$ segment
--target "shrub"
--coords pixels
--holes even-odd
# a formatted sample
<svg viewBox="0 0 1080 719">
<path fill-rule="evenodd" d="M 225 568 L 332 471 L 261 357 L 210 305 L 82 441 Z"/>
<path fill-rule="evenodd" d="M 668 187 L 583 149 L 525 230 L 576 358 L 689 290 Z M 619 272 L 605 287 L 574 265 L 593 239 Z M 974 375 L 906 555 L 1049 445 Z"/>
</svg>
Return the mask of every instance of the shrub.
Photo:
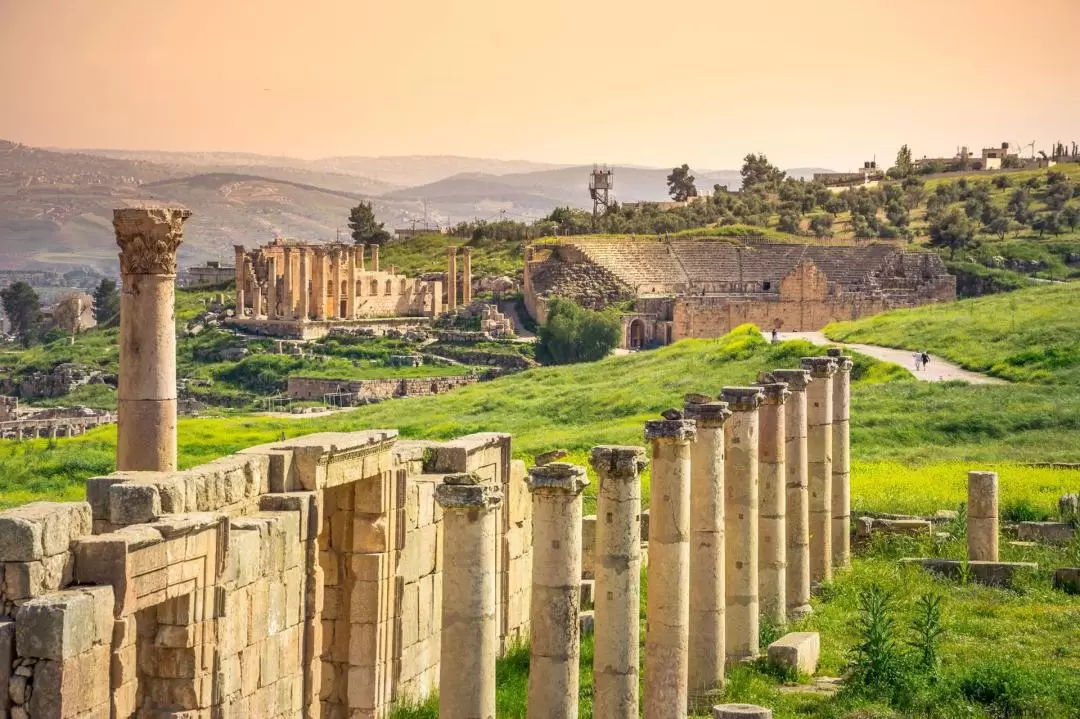
<svg viewBox="0 0 1080 719">
<path fill-rule="evenodd" d="M 609 314 L 584 309 L 569 299 L 556 298 L 549 304 L 547 321 L 538 331 L 537 356 L 540 361 L 550 364 L 566 364 L 599 360 L 609 354 L 618 344 L 622 329 L 618 318 Z"/>
<path fill-rule="evenodd" d="M 1045 699 L 1040 696 L 1040 680 L 1020 667 L 997 662 L 985 662 L 971 667 L 965 676 L 961 678 L 959 685 L 960 692 L 970 701 L 983 706 L 993 716 L 1002 719 L 1029 716 L 1050 716 L 1046 712 Z"/>
<path fill-rule="evenodd" d="M 851 664 L 852 685 L 860 688 L 872 695 L 881 696 L 891 696 L 901 684 L 905 673 L 902 655 L 896 638 L 895 603 L 891 594 L 879 585 L 873 584 L 859 594 L 858 601 L 859 616 L 858 621 L 859 640 Z"/>
</svg>

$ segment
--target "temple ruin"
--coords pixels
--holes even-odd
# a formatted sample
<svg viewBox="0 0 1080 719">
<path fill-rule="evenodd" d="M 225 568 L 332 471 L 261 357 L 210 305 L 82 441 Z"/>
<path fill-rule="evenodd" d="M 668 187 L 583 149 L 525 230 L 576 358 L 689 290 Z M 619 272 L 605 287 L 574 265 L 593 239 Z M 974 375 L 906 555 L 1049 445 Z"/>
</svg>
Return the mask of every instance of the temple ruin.
<svg viewBox="0 0 1080 719">
<path fill-rule="evenodd" d="M 897 248 L 893 244 L 841 245 L 784 244 L 751 239 L 727 238 L 710 240 L 590 239 L 535 245 L 526 248 L 524 282 L 525 305 L 534 319 L 545 322 L 548 302 L 554 297 L 568 297 L 585 307 L 599 309 L 615 304 L 633 306 L 623 313 L 622 347 L 631 349 L 668 344 L 682 339 L 719 337 L 741 324 L 752 323 L 766 331 L 814 331 L 833 321 L 850 320 L 892 309 L 956 300 L 955 280 L 936 254 Z"/>
</svg>

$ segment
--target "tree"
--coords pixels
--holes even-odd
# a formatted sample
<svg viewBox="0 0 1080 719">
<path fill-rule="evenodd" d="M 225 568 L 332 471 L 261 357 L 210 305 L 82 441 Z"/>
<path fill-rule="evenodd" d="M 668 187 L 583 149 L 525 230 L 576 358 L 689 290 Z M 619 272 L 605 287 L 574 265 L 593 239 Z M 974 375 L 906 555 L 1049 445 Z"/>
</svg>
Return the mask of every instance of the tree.
<svg viewBox="0 0 1080 719">
<path fill-rule="evenodd" d="M 982 215 L 981 220 L 988 232 L 996 235 L 1002 240 L 1010 227 L 1008 216 L 1005 210 L 996 206 L 988 205 Z"/>
<path fill-rule="evenodd" d="M 1059 234 L 1062 230 L 1063 221 L 1062 213 L 1054 212 L 1046 212 L 1038 216 L 1032 224 L 1033 229 L 1038 231 L 1040 239 L 1046 231 L 1054 235 Z"/>
<path fill-rule="evenodd" d="M 823 238 L 833 236 L 832 226 L 835 218 L 833 214 L 829 213 L 826 213 L 813 216 L 810 221 L 810 230 L 816 237 Z"/>
<path fill-rule="evenodd" d="M 911 151 L 905 143 L 898 152 L 892 172 L 893 176 L 900 178 L 905 178 L 913 174 L 914 168 Z"/>
<path fill-rule="evenodd" d="M 667 182 L 669 195 L 677 202 L 682 202 L 692 197 L 698 197 L 698 192 L 695 185 L 695 178 L 690 172 L 690 168 L 686 163 L 679 167 L 675 167 L 667 177 Z"/>
<path fill-rule="evenodd" d="M 1005 189 L 1012 186 L 1012 178 L 1008 175 L 997 175 L 992 181 L 992 184 L 999 189 Z"/>
<path fill-rule="evenodd" d="M 1070 205 L 1061 212 L 1061 219 L 1063 224 L 1072 230 L 1076 230 L 1080 225 L 1080 208 L 1074 205 Z"/>
<path fill-rule="evenodd" d="M 93 302 L 94 316 L 97 323 L 102 326 L 109 326 L 117 324 L 119 320 L 120 304 L 120 297 L 115 280 L 102 279 L 93 293 Z"/>
<path fill-rule="evenodd" d="M 757 188 L 773 191 L 777 191 L 787 174 L 771 164 L 764 153 L 758 154 L 750 153 L 744 159 L 744 163 L 741 169 L 742 183 L 742 191 L 746 191 Z"/>
<path fill-rule="evenodd" d="M 972 243 L 975 232 L 975 225 L 969 217 L 961 210 L 955 208 L 931 223 L 929 229 L 931 246 L 948 248 L 950 252 L 950 259 L 954 259 L 956 251 L 967 247 Z"/>
<path fill-rule="evenodd" d="M 37 335 L 41 322 L 40 302 L 37 294 L 27 282 L 19 281 L 0 291 L 0 299 L 5 313 L 11 323 L 13 330 L 25 346 L 29 346 Z"/>
<path fill-rule="evenodd" d="M 788 209 L 780 214 L 778 228 L 780 231 L 792 234 L 798 234 L 801 229 L 801 216 L 799 212 L 793 209 Z"/>
<path fill-rule="evenodd" d="M 1021 187 L 1014 191 L 1010 197 L 1007 204 L 1007 210 L 1012 216 L 1015 221 L 1022 225 L 1029 225 L 1032 219 L 1032 212 L 1030 208 L 1030 196 L 1026 188 Z"/>
<path fill-rule="evenodd" d="M 381 245 L 390 240 L 390 234 L 384 228 L 384 223 L 377 222 L 371 204 L 362 202 L 350 210 L 348 225 L 351 231 L 351 236 L 356 244 L 363 243 Z"/>
<path fill-rule="evenodd" d="M 887 219 L 898 228 L 904 228 L 910 223 L 910 214 L 908 208 L 897 199 L 888 202 L 885 209 Z"/>
<path fill-rule="evenodd" d="M 537 356 L 543 361 L 550 364 L 565 364 L 599 360 L 606 356 L 618 345 L 622 330 L 621 323 L 615 316 L 582 308 L 570 299 L 556 297 L 549 303 L 547 321 L 538 329 Z"/>
</svg>

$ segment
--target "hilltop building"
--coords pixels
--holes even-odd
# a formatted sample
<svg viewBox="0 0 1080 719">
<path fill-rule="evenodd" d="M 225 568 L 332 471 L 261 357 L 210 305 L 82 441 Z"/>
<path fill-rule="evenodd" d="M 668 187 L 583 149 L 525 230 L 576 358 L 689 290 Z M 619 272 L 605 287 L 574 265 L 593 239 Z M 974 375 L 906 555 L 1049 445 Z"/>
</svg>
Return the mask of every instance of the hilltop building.
<svg viewBox="0 0 1080 719">
<path fill-rule="evenodd" d="M 178 285 L 185 287 L 203 287 L 221 285 L 228 283 L 234 280 L 236 273 L 235 266 L 223 265 L 218 261 L 209 261 L 203 266 L 196 266 L 185 268 L 178 277 Z"/>
<path fill-rule="evenodd" d="M 323 336 L 332 328 L 364 326 L 378 319 L 382 324 L 403 318 L 431 318 L 444 311 L 442 282 L 408 278 L 391 267 L 389 273 L 380 269 L 378 245 L 371 245 L 370 264 L 365 266 L 365 246 L 339 243 L 303 243 L 277 238 L 270 244 L 248 251 L 242 246 L 235 246 L 236 316 L 229 324 L 245 330 L 267 335 L 308 339 Z"/>
<path fill-rule="evenodd" d="M 630 349 L 667 344 L 681 339 L 719 337 L 742 323 L 753 323 L 767 331 L 813 331 L 837 320 L 850 320 L 892 309 L 955 300 L 956 283 L 936 254 L 899 249 L 892 245 L 832 246 L 770 243 L 758 240 L 581 240 L 570 243 L 532 245 L 526 249 L 524 280 L 525 305 L 536 321 L 545 322 L 548 302 L 558 296 L 571 298 L 586 308 L 599 309 L 618 303 L 632 303 L 633 311 L 624 313 L 622 347 Z"/>
<path fill-rule="evenodd" d="M 868 187 L 877 185 L 880 180 L 884 179 L 884 172 L 878 169 L 875 161 L 865 161 L 862 169 L 851 172 L 836 172 L 814 173 L 813 180 L 837 191 L 853 187 L 864 186 Z"/>
</svg>

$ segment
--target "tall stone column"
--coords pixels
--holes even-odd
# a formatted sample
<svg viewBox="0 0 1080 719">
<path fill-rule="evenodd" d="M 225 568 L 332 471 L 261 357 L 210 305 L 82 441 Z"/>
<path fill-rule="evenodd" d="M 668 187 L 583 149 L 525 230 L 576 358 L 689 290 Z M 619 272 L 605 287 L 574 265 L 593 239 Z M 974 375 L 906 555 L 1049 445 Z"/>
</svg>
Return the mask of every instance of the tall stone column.
<svg viewBox="0 0 1080 719">
<path fill-rule="evenodd" d="M 340 318 L 340 292 L 342 256 L 342 251 L 339 246 L 335 246 L 330 251 L 330 273 L 329 282 L 331 290 L 330 293 L 330 299 L 329 318 Z"/>
<path fill-rule="evenodd" d="M 285 319 L 292 319 L 295 315 L 295 302 L 293 282 L 293 252 L 291 247 L 285 246 L 283 249 L 283 288 L 281 304 L 283 309 L 281 315 Z"/>
<path fill-rule="evenodd" d="M 529 716 L 559 719 L 575 719 L 578 715 L 580 641 L 579 634 L 580 591 L 582 568 L 582 491 L 588 483 L 585 468 L 567 463 L 557 462 L 530 468 L 528 479 L 533 508 L 533 546 L 532 591 L 530 602 L 530 659 L 527 712 Z"/>
<path fill-rule="evenodd" d="M 377 244 L 372 244 L 371 253 L 371 263 L 372 265 L 371 272 L 380 272 L 380 246 Z"/>
<path fill-rule="evenodd" d="M 733 414 L 725 426 L 725 531 L 726 653 L 728 661 L 740 661 L 758 656 L 759 624 L 758 563 L 759 462 L 758 457 L 759 425 L 759 409 L 765 399 L 761 387 L 724 387 L 720 395 Z"/>
<path fill-rule="evenodd" d="M 837 372 L 833 378 L 832 435 L 832 539 L 833 568 L 841 569 L 850 567 L 851 559 L 850 533 L 851 529 L 850 512 L 850 375 L 853 363 L 850 357 L 844 356 L 839 348 L 829 348 L 826 354 L 837 362 Z"/>
<path fill-rule="evenodd" d="M 590 462 L 598 477 L 595 571 L 593 716 L 614 719 L 639 719 L 639 634 L 641 548 L 640 539 L 641 487 L 639 474 L 646 464 L 645 450 L 641 447 L 599 446 L 592 449 Z"/>
<path fill-rule="evenodd" d="M 359 243 L 356 247 L 356 253 L 357 267 L 359 272 L 365 272 L 365 255 L 367 246 L 366 243 Z"/>
<path fill-rule="evenodd" d="M 278 260 L 272 255 L 267 258 L 267 320 L 276 320 L 278 317 Z"/>
<path fill-rule="evenodd" d="M 646 614 L 644 719 L 682 719 L 688 715 L 689 568 L 691 444 L 696 435 L 695 422 L 688 420 L 648 420 L 645 425 L 645 438 L 651 445 L 652 467 L 649 542 L 649 561 L 647 571 L 649 592 Z"/>
<path fill-rule="evenodd" d="M 236 317 L 242 318 L 245 301 L 245 248 L 241 245 L 234 245 L 235 261 L 236 311 Z"/>
<path fill-rule="evenodd" d="M 971 471 L 968 476 L 967 542 L 968 546 L 968 560 L 998 562 L 999 521 L 998 516 L 998 477 L 995 472 Z"/>
<path fill-rule="evenodd" d="M 704 396 L 692 395 L 687 398 L 683 417 L 696 422 L 696 437 L 691 446 L 691 497 L 690 512 L 688 688 L 690 707 L 701 708 L 708 695 L 723 686 L 725 662 L 725 607 L 724 524 L 725 520 L 724 497 L 724 425 L 732 414 L 725 403 L 710 401 Z"/>
<path fill-rule="evenodd" d="M 785 406 L 785 461 L 786 491 L 785 495 L 786 575 L 785 581 L 787 616 L 792 619 L 798 619 L 810 613 L 809 525 L 807 446 L 807 411 L 806 388 L 811 380 L 810 371 L 799 369 L 776 369 L 760 378 L 767 382 L 785 382 L 791 394 Z"/>
<path fill-rule="evenodd" d="M 467 306 L 472 301 L 472 294 L 471 253 L 471 247 L 463 247 L 463 266 L 462 289 L 462 304 Z"/>
<path fill-rule="evenodd" d="M 356 291 L 358 270 L 356 257 L 358 252 L 354 246 L 347 249 L 347 258 L 346 258 L 348 270 L 347 275 L 346 310 L 346 318 L 352 320 L 356 318 L 356 306 L 357 298 Z"/>
<path fill-rule="evenodd" d="M 759 413 L 759 552 L 758 577 L 760 611 L 775 627 L 786 625 L 786 548 L 786 403 L 790 395 L 786 383 L 771 382 L 762 384 L 765 396 L 764 403 Z"/>
<path fill-rule="evenodd" d="M 447 247 L 447 260 L 448 264 L 447 275 L 447 311 L 453 311 L 457 306 L 457 274 L 456 261 L 457 247 Z"/>
<path fill-rule="evenodd" d="M 435 499 L 443 510 L 443 555 L 439 706 L 439 719 L 457 719 L 461 718 L 494 719 L 496 710 L 495 691 L 495 667 L 499 644 L 499 628 L 497 622 L 497 591 L 498 583 L 495 551 L 497 540 L 496 510 L 503 498 L 498 485 L 484 482 L 475 474 L 448 475 L 436 488 Z"/>
<path fill-rule="evenodd" d="M 837 369 L 836 361 L 829 357 L 802 358 L 802 368 L 810 370 L 813 381 L 807 390 L 808 477 L 810 554 L 810 577 L 812 583 L 830 582 L 832 578 L 832 406 L 833 393 L 832 379 Z"/>
<path fill-rule="evenodd" d="M 309 248 L 303 247 L 299 249 L 299 283 L 298 316 L 302 323 L 310 319 L 310 282 L 309 278 L 310 252 Z"/>
<path fill-rule="evenodd" d="M 326 247 L 317 247 L 313 249 L 315 264 L 313 277 L 312 300 L 315 305 L 315 320 L 325 321 L 327 317 L 326 312 L 327 279 L 326 274 Z"/>
<path fill-rule="evenodd" d="M 118 409 L 117 470 L 175 471 L 177 465 L 175 295 L 176 251 L 182 240 L 184 222 L 191 214 L 189 210 L 169 208 L 127 208 L 114 210 L 114 230 L 120 250 L 121 292 Z"/>
</svg>

